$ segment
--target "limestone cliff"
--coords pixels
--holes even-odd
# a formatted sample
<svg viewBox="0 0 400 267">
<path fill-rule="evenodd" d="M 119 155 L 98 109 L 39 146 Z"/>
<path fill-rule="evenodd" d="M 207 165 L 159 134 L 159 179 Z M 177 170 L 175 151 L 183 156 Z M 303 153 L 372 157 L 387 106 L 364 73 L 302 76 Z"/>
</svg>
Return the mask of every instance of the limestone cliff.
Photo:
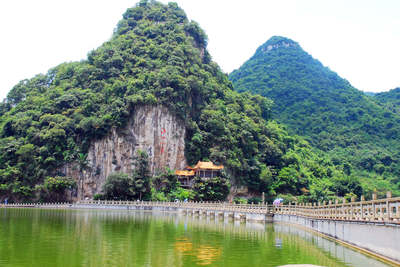
<svg viewBox="0 0 400 267">
<path fill-rule="evenodd" d="M 166 107 L 162 106 L 140 106 L 136 108 L 124 129 L 119 129 L 113 128 L 109 135 L 99 140 L 94 141 L 90 146 L 87 157 L 87 162 L 83 168 L 77 163 L 70 163 L 65 165 L 60 171 L 67 176 L 73 177 L 77 182 L 77 199 L 92 198 L 94 194 L 99 193 L 108 175 L 113 172 L 117 172 L 132 173 L 132 160 L 138 149 L 148 152 L 150 164 L 152 174 L 162 170 L 166 167 L 173 169 L 183 169 L 186 165 L 186 161 L 184 153 L 185 143 L 185 126 L 183 122 L 170 113 Z"/>
</svg>

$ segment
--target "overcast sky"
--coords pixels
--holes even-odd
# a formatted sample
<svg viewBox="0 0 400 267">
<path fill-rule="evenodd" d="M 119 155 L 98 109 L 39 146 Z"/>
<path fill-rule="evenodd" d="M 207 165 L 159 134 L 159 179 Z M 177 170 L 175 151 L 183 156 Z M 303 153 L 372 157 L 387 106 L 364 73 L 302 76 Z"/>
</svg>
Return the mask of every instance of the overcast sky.
<svg viewBox="0 0 400 267">
<path fill-rule="evenodd" d="M 189 18 L 198 22 L 210 38 L 208 48 L 213 58 L 226 73 L 238 68 L 255 52 L 256 48 L 274 35 L 285 36 L 298 42 L 307 52 L 344 78 L 357 88 L 364 91 L 386 91 L 400 86 L 400 0 L 241 0 L 178 0 L 177 2 L 186 12 Z M 0 99 L 4 98 L 9 90 L 20 80 L 30 78 L 39 73 L 46 73 L 48 69 L 66 61 L 74 61 L 86 58 L 87 52 L 97 47 L 110 38 L 113 30 L 127 8 L 134 6 L 137 1 L 129 0 L 35 0 L 0 0 Z"/>
</svg>

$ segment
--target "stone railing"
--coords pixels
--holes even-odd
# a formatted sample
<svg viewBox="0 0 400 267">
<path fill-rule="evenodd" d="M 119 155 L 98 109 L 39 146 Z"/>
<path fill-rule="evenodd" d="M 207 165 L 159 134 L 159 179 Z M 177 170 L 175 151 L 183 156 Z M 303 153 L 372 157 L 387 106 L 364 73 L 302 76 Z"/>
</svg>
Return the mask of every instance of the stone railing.
<svg viewBox="0 0 400 267">
<path fill-rule="evenodd" d="M 318 219 L 350 221 L 381 222 L 388 222 L 396 224 L 400 224 L 400 197 L 393 198 L 389 191 L 386 199 L 378 199 L 374 193 L 372 199 L 367 201 L 362 196 L 360 201 L 356 202 L 354 197 L 350 203 L 343 200 L 340 204 L 338 200 L 334 203 L 330 201 L 327 203 L 294 203 L 287 205 L 279 205 L 279 206 L 255 204 L 236 204 L 221 202 L 172 202 L 150 201 L 123 201 L 87 200 L 79 201 L 73 204 L 69 203 L 29 203 L 7 204 L 1 204 L 0 207 L 50 207 L 58 208 L 69 207 L 90 206 L 94 207 L 99 206 L 125 206 L 134 208 L 139 207 L 147 208 L 154 207 L 159 207 L 192 210 L 197 212 L 208 211 L 218 211 L 238 213 L 267 214 L 282 214 L 299 216 Z"/>
<path fill-rule="evenodd" d="M 360 201 L 356 202 L 354 198 L 349 203 L 344 199 L 340 204 L 337 199 L 334 203 L 330 201 L 327 203 L 317 203 L 299 204 L 295 203 L 290 205 L 285 205 L 274 208 L 274 213 L 301 216 L 310 218 L 334 220 L 351 221 L 378 222 L 388 222 L 398 224 L 400 224 L 400 197 L 393 198 L 390 192 L 387 193 L 387 198 L 383 199 L 377 199 L 376 194 L 373 194 L 372 200 L 366 201 L 362 196 Z"/>
<path fill-rule="evenodd" d="M 218 211 L 244 213 L 269 214 L 286 214 L 318 219 L 349 221 L 380 222 L 387 222 L 400 224 L 400 197 L 393 198 L 390 191 L 385 199 L 377 199 L 376 193 L 372 195 L 372 200 L 366 201 L 363 196 L 357 203 L 353 197 L 350 203 L 343 199 L 340 204 L 337 199 L 334 204 L 332 201 L 319 203 L 294 203 L 287 205 L 281 205 L 277 206 L 271 205 L 241 204 L 237 204 L 214 202 L 142 202 L 136 201 L 132 202 L 126 201 L 84 201 L 78 202 L 83 204 L 102 205 L 125 205 L 142 206 L 169 207 L 198 210 L 199 211 Z"/>
</svg>

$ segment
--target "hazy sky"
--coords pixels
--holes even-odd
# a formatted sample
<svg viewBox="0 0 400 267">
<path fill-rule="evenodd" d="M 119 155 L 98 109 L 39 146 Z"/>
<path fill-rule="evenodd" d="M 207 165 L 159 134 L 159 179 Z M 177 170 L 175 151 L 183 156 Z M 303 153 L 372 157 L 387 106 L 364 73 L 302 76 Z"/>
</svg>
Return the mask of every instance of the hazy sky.
<svg viewBox="0 0 400 267">
<path fill-rule="evenodd" d="M 343 77 L 350 81 L 353 86 L 364 91 L 384 91 L 400 86 L 400 0 L 241 0 L 178 0 L 177 2 L 186 12 L 189 18 L 197 21 L 206 32 L 209 38 L 208 48 L 214 60 L 228 73 L 237 68 L 255 52 L 256 48 L 274 35 L 281 35 L 297 41 L 306 51 Z M 127 8 L 135 5 L 137 1 L 127 0 L 35 0 L 0 0 L 0 98 L 5 97 L 8 91 L 20 80 L 30 78 L 39 73 L 46 73 L 48 69 L 66 61 L 74 61 L 86 58 L 87 52 L 99 46 L 110 37 L 114 28 Z"/>
</svg>

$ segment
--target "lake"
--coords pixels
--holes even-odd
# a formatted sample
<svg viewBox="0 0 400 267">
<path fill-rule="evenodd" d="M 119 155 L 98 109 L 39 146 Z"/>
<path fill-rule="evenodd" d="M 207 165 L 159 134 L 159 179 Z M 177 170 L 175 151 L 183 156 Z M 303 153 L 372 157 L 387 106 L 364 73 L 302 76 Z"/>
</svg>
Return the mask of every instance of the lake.
<svg viewBox="0 0 400 267">
<path fill-rule="evenodd" d="M 278 223 L 245 223 L 225 221 L 210 218 L 192 217 L 171 213 L 157 213 L 133 211 L 99 210 L 68 210 L 0 208 L 0 266 L 151 266 L 155 267 L 174 266 L 276 266 L 288 264 L 311 264 L 327 266 L 388 266 L 380 262 L 322 237 L 296 227 Z"/>
</svg>

